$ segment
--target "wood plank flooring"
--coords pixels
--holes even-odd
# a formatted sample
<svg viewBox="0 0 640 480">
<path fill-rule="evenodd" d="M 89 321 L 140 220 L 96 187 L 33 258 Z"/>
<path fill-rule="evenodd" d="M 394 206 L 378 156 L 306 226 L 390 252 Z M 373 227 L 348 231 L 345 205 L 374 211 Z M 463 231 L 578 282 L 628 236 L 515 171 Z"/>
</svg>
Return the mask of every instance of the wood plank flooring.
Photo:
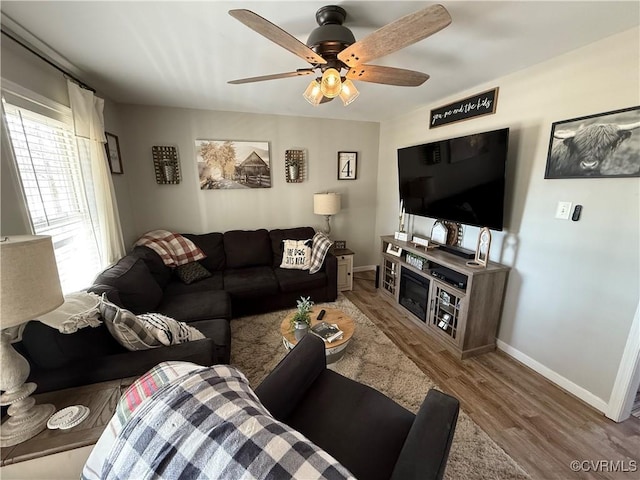
<svg viewBox="0 0 640 480">
<path fill-rule="evenodd" d="M 459 360 L 389 302 L 387 298 L 377 291 L 374 284 L 374 272 L 356 272 L 354 276 L 354 290 L 342 293 L 356 305 L 445 392 L 457 397 L 466 413 L 502 448 L 535 479 L 640 479 L 640 419 L 633 416 L 621 423 L 616 423 L 503 352 L 496 351 L 465 360 Z M 594 469 L 597 465 L 584 463 L 591 471 L 572 472 L 570 465 L 573 460 L 591 462 L 606 461 L 614 462 Z"/>
</svg>

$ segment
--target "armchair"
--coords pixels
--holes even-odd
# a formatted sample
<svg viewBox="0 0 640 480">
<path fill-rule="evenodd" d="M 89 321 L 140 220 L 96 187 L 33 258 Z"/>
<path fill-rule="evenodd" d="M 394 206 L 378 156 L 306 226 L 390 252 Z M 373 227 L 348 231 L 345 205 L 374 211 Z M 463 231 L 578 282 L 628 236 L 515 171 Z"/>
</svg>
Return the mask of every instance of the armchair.
<svg viewBox="0 0 640 480">
<path fill-rule="evenodd" d="M 416 416 L 376 390 L 327 369 L 324 341 L 312 335 L 306 335 L 263 381 L 255 390 L 256 395 L 274 417 L 300 432 L 331 455 L 360 480 L 379 479 L 418 480 L 439 479 L 443 477 L 459 411 L 459 400 L 436 390 L 430 390 Z"/>
</svg>

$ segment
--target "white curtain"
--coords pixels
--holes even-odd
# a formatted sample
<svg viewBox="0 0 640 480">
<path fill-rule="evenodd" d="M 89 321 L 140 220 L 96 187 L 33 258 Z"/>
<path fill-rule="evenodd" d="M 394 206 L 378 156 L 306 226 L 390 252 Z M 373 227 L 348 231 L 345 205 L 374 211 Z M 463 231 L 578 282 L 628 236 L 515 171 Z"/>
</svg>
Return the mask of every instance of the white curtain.
<svg viewBox="0 0 640 480">
<path fill-rule="evenodd" d="M 120 259 L 126 252 L 119 217 L 115 193 L 106 155 L 103 111 L 104 107 L 104 100 L 94 95 L 92 91 L 80 87 L 76 84 L 68 80 L 67 82 L 71 107 L 80 159 L 83 166 L 83 175 L 90 177 L 90 181 L 85 181 L 85 192 L 91 213 L 99 251 L 104 268 Z"/>
</svg>

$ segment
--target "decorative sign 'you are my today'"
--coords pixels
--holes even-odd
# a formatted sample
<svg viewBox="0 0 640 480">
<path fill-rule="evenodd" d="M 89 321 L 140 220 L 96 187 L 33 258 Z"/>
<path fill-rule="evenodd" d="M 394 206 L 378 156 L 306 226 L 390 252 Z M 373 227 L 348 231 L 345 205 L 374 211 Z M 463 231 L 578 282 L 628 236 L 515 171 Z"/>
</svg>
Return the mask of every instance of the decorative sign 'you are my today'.
<svg viewBox="0 0 640 480">
<path fill-rule="evenodd" d="M 465 120 L 476 117 L 495 113 L 496 109 L 498 93 L 498 86 L 496 88 L 432 110 L 430 114 L 430 123 L 429 128 L 433 128 L 456 122 Z"/>
</svg>

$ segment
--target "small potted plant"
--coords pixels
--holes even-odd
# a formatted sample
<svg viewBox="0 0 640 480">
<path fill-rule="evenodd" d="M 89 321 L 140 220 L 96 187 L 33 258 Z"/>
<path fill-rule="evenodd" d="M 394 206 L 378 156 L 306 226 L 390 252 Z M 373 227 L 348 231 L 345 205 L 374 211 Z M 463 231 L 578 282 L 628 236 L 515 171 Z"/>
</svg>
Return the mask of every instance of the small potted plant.
<svg viewBox="0 0 640 480">
<path fill-rule="evenodd" d="M 299 340 L 306 334 L 311 323 L 311 311 L 314 304 L 309 297 L 302 297 L 297 302 L 297 309 L 291 320 L 291 327 L 294 332 L 295 340 Z"/>
</svg>

